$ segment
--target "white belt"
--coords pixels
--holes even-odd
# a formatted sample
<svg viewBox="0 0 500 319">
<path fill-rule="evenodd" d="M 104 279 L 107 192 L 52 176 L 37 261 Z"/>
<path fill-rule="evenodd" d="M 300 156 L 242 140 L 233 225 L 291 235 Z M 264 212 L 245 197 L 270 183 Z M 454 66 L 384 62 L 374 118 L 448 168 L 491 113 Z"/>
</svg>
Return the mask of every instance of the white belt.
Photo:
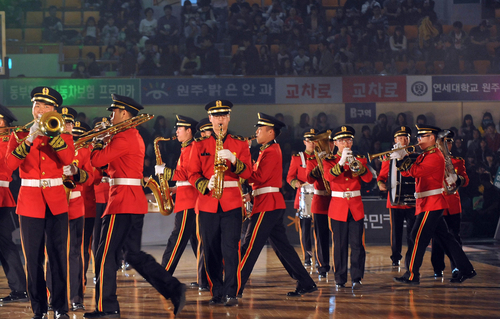
<svg viewBox="0 0 500 319">
<path fill-rule="evenodd" d="M 415 199 L 419 199 L 434 195 L 438 195 L 443 193 L 444 189 L 445 188 L 439 188 L 441 189 L 436 189 L 422 192 L 416 193 L 414 193 L 414 195 Z"/>
<path fill-rule="evenodd" d="M 361 196 L 361 192 L 358 190 L 356 191 L 348 191 L 346 192 L 332 191 L 331 194 L 332 197 L 344 198 L 348 198 Z"/>
<path fill-rule="evenodd" d="M 0 187 L 9 187 L 9 182 L 7 181 L 0 181 Z"/>
<path fill-rule="evenodd" d="M 320 190 L 314 189 L 314 193 L 315 195 L 328 196 L 328 192 L 325 190 Z"/>
<path fill-rule="evenodd" d="M 177 181 L 176 184 L 177 187 L 184 186 L 193 186 L 188 182 L 190 181 Z"/>
<path fill-rule="evenodd" d="M 110 178 L 107 176 L 103 176 L 101 179 L 101 183 L 110 183 Z"/>
<path fill-rule="evenodd" d="M 81 191 L 72 191 L 70 194 L 70 200 L 73 199 L 80 197 L 81 197 Z"/>
<path fill-rule="evenodd" d="M 117 185 L 137 186 L 142 186 L 142 179 L 124 178 L 111 178 L 109 182 L 110 184 L 110 186 Z"/>
<path fill-rule="evenodd" d="M 274 187 L 268 186 L 270 187 L 264 187 L 254 190 L 253 190 L 252 194 L 254 197 L 260 195 L 267 193 L 274 193 L 279 192 L 279 188 L 278 187 Z"/>
<path fill-rule="evenodd" d="M 239 182 L 237 181 L 224 181 L 224 186 L 223 186 L 224 188 L 237 187 L 239 186 Z"/>
<path fill-rule="evenodd" d="M 21 186 L 34 187 L 52 187 L 64 185 L 63 184 L 62 178 L 53 178 L 51 179 L 22 179 L 21 184 Z"/>
</svg>

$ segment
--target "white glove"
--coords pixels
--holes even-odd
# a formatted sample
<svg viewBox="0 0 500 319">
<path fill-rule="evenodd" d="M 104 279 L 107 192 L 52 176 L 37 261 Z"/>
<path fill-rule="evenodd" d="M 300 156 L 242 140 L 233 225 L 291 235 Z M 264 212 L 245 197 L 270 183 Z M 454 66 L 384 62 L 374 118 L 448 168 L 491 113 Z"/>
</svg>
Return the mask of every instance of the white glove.
<svg viewBox="0 0 500 319">
<path fill-rule="evenodd" d="M 36 120 L 32 126 L 31 126 L 29 134 L 30 135 L 26 140 L 30 143 L 32 144 L 34 140 L 37 136 L 41 135 L 41 133 L 39 129 L 39 122 L 37 121 Z"/>
<path fill-rule="evenodd" d="M 78 171 L 78 167 L 77 167 L 74 165 L 67 165 L 63 167 L 63 174 L 66 176 L 71 176 L 75 175 Z"/>
<path fill-rule="evenodd" d="M 397 151 L 391 153 L 390 156 L 391 159 L 395 159 L 399 160 L 403 158 L 407 155 L 407 151 L 405 149 L 401 149 Z"/>
<path fill-rule="evenodd" d="M 450 175 L 445 179 L 447 184 L 450 185 L 454 185 L 457 180 L 457 175 L 453 174 L 451 175 Z"/>
<path fill-rule="evenodd" d="M 212 175 L 209 181 L 208 185 L 208 189 L 211 191 L 215 186 L 215 175 Z"/>
<path fill-rule="evenodd" d="M 320 151 L 322 152 L 318 153 L 318 157 L 321 159 L 325 159 L 323 158 L 325 157 L 327 153 L 324 151 Z"/>
<path fill-rule="evenodd" d="M 160 164 L 162 165 L 155 165 L 155 175 L 162 175 L 164 171 L 165 167 L 165 164 Z"/>
<path fill-rule="evenodd" d="M 339 165 L 344 166 L 347 161 L 348 157 L 351 157 L 352 155 L 352 150 L 348 148 L 344 148 L 342 152 L 342 154 L 341 158 L 339 162 Z"/>
<path fill-rule="evenodd" d="M 235 164 L 236 162 L 236 157 L 231 151 L 227 149 L 223 149 L 223 150 L 218 151 L 218 155 L 220 158 L 229 160 L 232 164 Z"/>
</svg>

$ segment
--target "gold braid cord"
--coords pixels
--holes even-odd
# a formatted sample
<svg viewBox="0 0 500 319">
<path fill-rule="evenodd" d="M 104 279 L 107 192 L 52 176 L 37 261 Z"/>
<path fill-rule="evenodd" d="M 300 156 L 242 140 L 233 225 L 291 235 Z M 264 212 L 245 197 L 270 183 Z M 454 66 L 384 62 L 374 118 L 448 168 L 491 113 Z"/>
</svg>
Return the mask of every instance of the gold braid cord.
<svg viewBox="0 0 500 319">
<path fill-rule="evenodd" d="M 232 167 L 233 174 L 234 173 L 238 175 L 245 171 L 246 167 L 246 166 L 243 162 L 236 158 L 236 162 Z"/>
<path fill-rule="evenodd" d="M 209 180 L 204 178 L 200 178 L 195 182 L 195 186 L 196 188 L 200 193 L 204 195 L 208 193 L 208 186 Z"/>
<path fill-rule="evenodd" d="M 171 181 L 175 173 L 175 169 L 170 169 L 172 168 L 165 167 L 164 172 L 164 177 L 166 181 Z"/>
<path fill-rule="evenodd" d="M 297 181 L 300 181 L 297 179 L 292 179 L 289 184 L 290 184 L 290 186 L 294 189 L 295 189 L 295 185 Z"/>
<path fill-rule="evenodd" d="M 12 153 L 15 157 L 21 160 L 25 159 L 28 154 L 30 150 L 30 146 L 26 145 L 26 143 L 24 142 L 18 145 L 18 146 Z"/>
<path fill-rule="evenodd" d="M 316 179 L 320 179 L 321 178 L 321 174 L 320 171 L 319 166 L 317 166 L 311 171 L 310 176 L 311 176 Z"/>
<path fill-rule="evenodd" d="M 338 164 L 336 164 L 330 171 L 330 173 L 334 176 L 338 176 L 344 172 L 344 170 L 343 166 L 342 166 Z"/>
<path fill-rule="evenodd" d="M 82 184 L 86 182 L 87 181 L 89 176 L 87 172 L 84 170 L 79 168 L 78 171 L 78 173 L 74 176 L 77 178 L 75 178 L 77 182 Z"/>
</svg>

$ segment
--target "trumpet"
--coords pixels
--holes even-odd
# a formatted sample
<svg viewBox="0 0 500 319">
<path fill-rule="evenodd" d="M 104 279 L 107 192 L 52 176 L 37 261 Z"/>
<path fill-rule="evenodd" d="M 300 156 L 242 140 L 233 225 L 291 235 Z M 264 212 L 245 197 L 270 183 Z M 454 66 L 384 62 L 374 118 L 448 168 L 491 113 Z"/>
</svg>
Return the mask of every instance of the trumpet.
<svg viewBox="0 0 500 319">
<path fill-rule="evenodd" d="M 14 134 L 18 143 L 21 143 L 34 134 L 41 133 L 46 136 L 50 137 L 54 137 L 59 135 L 63 132 L 65 125 L 64 119 L 61 114 L 55 111 L 50 111 L 52 112 L 47 112 L 42 115 L 39 119 L 36 119 L 28 123 L 19 130 L 27 129 L 28 126 L 36 121 L 39 123 L 39 129 L 35 132 L 30 134 L 22 139 L 19 139 L 15 133 Z"/>
<path fill-rule="evenodd" d="M 403 150 L 403 149 L 408 151 L 406 152 L 409 154 L 415 153 L 417 150 L 417 146 L 419 145 L 410 145 L 406 146 L 398 148 L 383 152 L 377 153 L 372 155 L 368 153 L 368 159 L 371 161 L 379 156 L 381 161 L 388 161 L 387 156 L 396 151 Z"/>
<path fill-rule="evenodd" d="M 359 160 L 356 159 L 354 155 L 351 155 L 347 157 L 347 163 L 351 172 L 356 173 L 357 173 L 361 170 L 362 164 Z"/>
</svg>

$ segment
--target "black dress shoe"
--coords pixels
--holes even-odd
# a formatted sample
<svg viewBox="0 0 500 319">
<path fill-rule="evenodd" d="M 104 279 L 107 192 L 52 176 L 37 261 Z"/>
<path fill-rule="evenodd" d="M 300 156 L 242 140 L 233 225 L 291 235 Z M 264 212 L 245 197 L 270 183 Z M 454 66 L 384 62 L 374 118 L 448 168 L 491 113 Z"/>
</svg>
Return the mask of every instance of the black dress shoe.
<svg viewBox="0 0 500 319">
<path fill-rule="evenodd" d="M 199 284 L 196 282 L 191 282 L 190 284 L 190 288 L 199 288 Z"/>
<path fill-rule="evenodd" d="M 327 273 L 325 272 L 319 272 L 319 278 L 326 278 L 327 277 Z"/>
<path fill-rule="evenodd" d="M 174 315 L 176 315 L 181 312 L 184 306 L 185 306 L 186 298 L 185 294 L 186 292 L 186 286 L 185 284 L 181 284 L 177 292 L 176 292 L 174 297 L 171 297 L 171 301 L 174 306 Z"/>
<path fill-rule="evenodd" d="M 26 292 L 11 292 L 8 296 L 1 298 L 0 299 L 0 303 L 22 302 L 29 301 L 29 299 Z"/>
<path fill-rule="evenodd" d="M 35 315 L 31 318 L 34 319 L 46 319 L 46 314 L 33 314 Z"/>
<path fill-rule="evenodd" d="M 478 274 L 474 271 L 476 270 L 473 270 L 467 273 L 463 273 L 459 271 L 456 278 L 454 278 L 450 279 L 450 282 L 453 283 L 461 283 L 467 279 L 469 279 L 474 277 Z"/>
<path fill-rule="evenodd" d="M 400 261 L 399 260 L 397 261 L 393 261 L 392 264 L 393 267 L 399 267 L 400 265 Z"/>
<path fill-rule="evenodd" d="M 209 287 L 207 286 L 201 286 L 197 289 L 201 292 L 210 291 Z"/>
<path fill-rule="evenodd" d="M 434 273 L 434 277 L 437 278 L 442 278 L 443 276 L 443 271 L 437 271 Z"/>
<path fill-rule="evenodd" d="M 345 288 L 345 283 L 337 283 L 336 286 L 337 289 L 341 288 Z"/>
<path fill-rule="evenodd" d="M 209 302 L 209 305 L 214 305 L 223 304 L 224 302 L 222 297 L 220 296 L 213 296 Z"/>
<path fill-rule="evenodd" d="M 53 318 L 56 319 L 69 319 L 69 315 L 66 313 L 61 312 L 57 311 L 55 311 L 54 314 Z"/>
<path fill-rule="evenodd" d="M 297 287 L 295 291 L 288 292 L 287 295 L 289 297 L 296 297 L 309 293 L 316 291 L 318 289 L 316 285 L 315 284 L 307 288 Z"/>
<path fill-rule="evenodd" d="M 237 306 L 238 304 L 238 299 L 235 297 L 231 297 L 227 296 L 225 302 L 224 301 L 224 306 L 228 307 Z"/>
<path fill-rule="evenodd" d="M 357 290 L 362 288 L 362 282 L 360 281 L 356 281 L 352 283 L 352 290 Z"/>
<path fill-rule="evenodd" d="M 459 271 L 456 267 L 454 270 L 453 268 L 452 274 L 452 278 L 457 278 L 459 274 Z"/>
<path fill-rule="evenodd" d="M 303 263 L 305 264 L 303 265 L 308 267 L 312 265 L 312 263 L 310 259 L 308 260 L 307 260 Z"/>
<path fill-rule="evenodd" d="M 400 283 L 402 283 L 412 285 L 419 285 L 419 280 L 410 280 L 407 278 L 403 276 L 401 277 L 394 277 L 394 281 Z"/>
<path fill-rule="evenodd" d="M 83 304 L 81 303 L 72 303 L 72 311 L 86 310 L 85 309 L 85 308 Z"/>
<path fill-rule="evenodd" d="M 101 312 L 97 311 L 85 313 L 83 317 L 86 318 L 120 318 L 120 311 Z"/>
</svg>

